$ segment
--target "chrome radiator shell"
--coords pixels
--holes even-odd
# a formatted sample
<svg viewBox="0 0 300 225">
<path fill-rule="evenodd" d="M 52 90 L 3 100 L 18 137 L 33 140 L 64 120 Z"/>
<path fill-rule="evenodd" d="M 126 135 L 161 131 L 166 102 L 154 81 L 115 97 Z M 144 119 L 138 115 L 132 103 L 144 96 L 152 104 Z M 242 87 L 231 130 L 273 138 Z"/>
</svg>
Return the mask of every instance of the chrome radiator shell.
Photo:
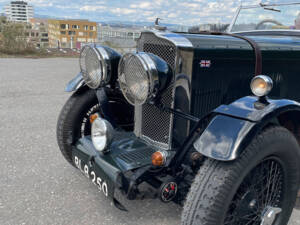
<svg viewBox="0 0 300 225">
<path fill-rule="evenodd" d="M 171 148 L 172 144 L 173 114 L 163 112 L 154 105 L 145 104 L 141 106 L 135 106 L 135 127 L 134 131 L 136 136 L 139 137 L 149 143 L 158 147 L 158 148 L 167 150 Z M 174 71 L 174 76 L 173 81 L 175 80 L 175 76 L 178 72 L 178 61 L 181 61 L 179 47 L 192 48 L 192 44 L 185 38 L 177 34 L 171 33 L 166 33 L 147 31 L 149 32 L 143 32 L 137 43 L 137 52 L 146 52 L 154 54 L 166 61 Z M 175 85 L 170 85 L 161 98 L 162 102 L 165 106 L 173 109 L 174 105 Z"/>
</svg>

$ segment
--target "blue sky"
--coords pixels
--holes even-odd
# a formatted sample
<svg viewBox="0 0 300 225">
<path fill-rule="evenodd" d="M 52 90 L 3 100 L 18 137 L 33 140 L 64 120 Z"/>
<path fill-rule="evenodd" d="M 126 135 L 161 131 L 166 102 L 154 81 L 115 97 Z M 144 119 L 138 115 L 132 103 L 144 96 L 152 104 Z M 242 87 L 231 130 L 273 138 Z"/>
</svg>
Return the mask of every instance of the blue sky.
<svg viewBox="0 0 300 225">
<path fill-rule="evenodd" d="M 229 23 L 233 16 L 236 9 L 240 4 L 241 0 L 158 0 L 144 0 L 142 1 L 134 0 L 53 0 L 28 0 L 29 3 L 34 6 L 36 14 L 47 15 L 53 17 L 76 19 L 87 19 L 98 22 L 115 20 L 126 21 L 142 21 L 153 22 L 156 17 L 163 18 L 163 22 L 168 23 L 173 23 L 187 25 L 192 25 L 202 23 L 212 23 L 216 22 Z M 244 4 L 254 4 L 259 2 L 262 0 L 243 0 Z M 3 12 L 3 6 L 10 1 L 4 0 L 0 0 L 0 11 Z"/>
</svg>

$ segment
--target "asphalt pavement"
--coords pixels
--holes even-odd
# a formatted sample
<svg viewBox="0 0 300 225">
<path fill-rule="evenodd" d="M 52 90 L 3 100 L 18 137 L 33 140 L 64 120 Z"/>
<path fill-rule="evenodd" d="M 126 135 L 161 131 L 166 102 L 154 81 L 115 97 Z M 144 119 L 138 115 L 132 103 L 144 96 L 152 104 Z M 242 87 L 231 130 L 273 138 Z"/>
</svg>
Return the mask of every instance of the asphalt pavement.
<svg viewBox="0 0 300 225">
<path fill-rule="evenodd" d="M 54 59 L 0 59 L 0 189 L 0 225 L 111 225 L 173 225 L 180 224 L 181 208 L 172 203 L 164 204 L 158 200 L 124 201 L 129 212 L 123 212 L 115 208 L 102 194 L 98 192 L 97 188 L 80 173 L 66 162 L 59 151 L 56 141 L 55 132 L 58 114 L 70 94 L 64 92 L 65 84 L 79 72 L 78 59 L 52 58 Z M 295 211 L 290 225 L 300 225 L 300 211 Z"/>
</svg>

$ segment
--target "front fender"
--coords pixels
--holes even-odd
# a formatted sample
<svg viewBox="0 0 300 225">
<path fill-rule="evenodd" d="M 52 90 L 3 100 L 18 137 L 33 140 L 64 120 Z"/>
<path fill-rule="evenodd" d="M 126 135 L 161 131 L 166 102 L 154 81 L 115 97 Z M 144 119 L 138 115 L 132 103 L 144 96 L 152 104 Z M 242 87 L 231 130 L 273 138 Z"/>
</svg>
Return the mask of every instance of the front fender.
<svg viewBox="0 0 300 225">
<path fill-rule="evenodd" d="M 269 104 L 263 104 L 259 102 L 257 97 L 252 97 L 248 96 L 238 100 L 229 105 L 222 105 L 213 111 L 215 116 L 200 136 L 194 143 L 195 149 L 203 155 L 217 160 L 226 161 L 231 161 L 237 159 L 244 149 L 261 130 L 266 125 L 270 123 L 275 123 L 276 125 L 278 115 L 290 111 L 300 111 L 300 103 L 290 100 L 282 99 L 278 100 L 268 99 Z"/>
<path fill-rule="evenodd" d="M 70 81 L 69 82 L 66 87 L 65 90 L 67 92 L 72 92 L 76 91 L 81 88 L 81 87 L 85 85 L 81 71 L 77 76 Z"/>
</svg>

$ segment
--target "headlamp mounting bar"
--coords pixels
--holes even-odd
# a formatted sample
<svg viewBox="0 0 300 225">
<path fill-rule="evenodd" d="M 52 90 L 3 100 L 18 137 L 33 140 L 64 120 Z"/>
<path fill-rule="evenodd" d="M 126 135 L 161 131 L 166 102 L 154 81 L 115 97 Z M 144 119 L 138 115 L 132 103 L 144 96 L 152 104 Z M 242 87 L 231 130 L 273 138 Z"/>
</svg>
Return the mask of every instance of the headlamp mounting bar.
<svg viewBox="0 0 300 225">
<path fill-rule="evenodd" d="M 198 123 L 200 120 L 200 119 L 191 115 L 178 111 L 175 109 L 170 108 L 166 107 L 161 103 L 157 104 L 155 104 L 156 107 L 165 112 L 172 113 L 174 115 L 185 119 L 188 120 Z"/>
</svg>

